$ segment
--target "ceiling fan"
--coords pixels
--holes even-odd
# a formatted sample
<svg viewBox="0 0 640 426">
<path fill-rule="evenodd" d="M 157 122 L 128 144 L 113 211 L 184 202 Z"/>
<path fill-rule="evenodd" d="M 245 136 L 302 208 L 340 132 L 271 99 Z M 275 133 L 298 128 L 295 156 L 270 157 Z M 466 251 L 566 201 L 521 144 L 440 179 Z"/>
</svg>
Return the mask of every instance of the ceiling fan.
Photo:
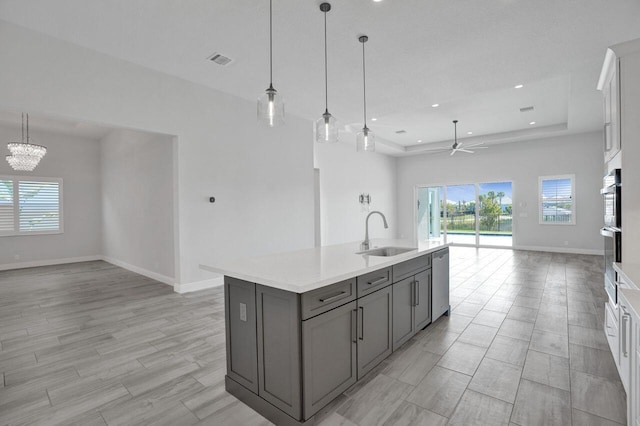
<svg viewBox="0 0 640 426">
<path fill-rule="evenodd" d="M 430 151 L 435 153 L 442 152 L 450 151 L 450 156 L 452 156 L 457 152 L 463 152 L 472 154 L 475 152 L 468 148 L 480 149 L 484 149 L 489 148 L 485 146 L 481 146 L 483 142 L 476 143 L 468 145 L 464 145 L 461 141 L 460 144 L 457 140 L 457 126 L 458 120 L 453 120 L 454 128 L 454 142 L 451 148 L 436 148 L 426 149 L 422 151 Z"/>
</svg>

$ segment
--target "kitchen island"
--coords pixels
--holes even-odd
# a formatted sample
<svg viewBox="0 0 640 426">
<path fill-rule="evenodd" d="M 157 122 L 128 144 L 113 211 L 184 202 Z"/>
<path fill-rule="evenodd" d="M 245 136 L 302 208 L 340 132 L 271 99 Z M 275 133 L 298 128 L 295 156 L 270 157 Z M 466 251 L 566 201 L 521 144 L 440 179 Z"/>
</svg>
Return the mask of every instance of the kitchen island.
<svg viewBox="0 0 640 426">
<path fill-rule="evenodd" d="M 314 425 L 314 415 L 422 329 L 442 315 L 449 313 L 449 287 L 448 246 L 439 241 L 425 242 L 416 247 L 404 240 L 374 240 L 369 252 L 361 253 L 359 243 L 342 244 L 239 260 L 216 266 L 200 265 L 203 269 L 225 274 L 225 306 L 227 367 L 226 390 L 278 425 Z M 393 247 L 388 256 L 380 256 L 383 247 Z"/>
</svg>

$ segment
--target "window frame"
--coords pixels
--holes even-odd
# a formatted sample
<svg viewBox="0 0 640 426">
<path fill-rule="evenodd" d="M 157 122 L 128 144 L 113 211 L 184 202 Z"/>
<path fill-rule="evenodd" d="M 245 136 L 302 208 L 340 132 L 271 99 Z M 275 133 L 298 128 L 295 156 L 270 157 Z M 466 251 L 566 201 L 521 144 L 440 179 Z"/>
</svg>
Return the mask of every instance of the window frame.
<svg viewBox="0 0 640 426">
<path fill-rule="evenodd" d="M 64 225 L 63 186 L 63 179 L 52 177 L 39 177 L 24 175 L 0 175 L 0 180 L 7 180 L 12 181 L 13 185 L 14 231 L 0 231 L 0 237 L 15 236 L 42 235 L 64 234 Z M 20 218 L 19 213 L 20 209 L 19 194 L 19 181 L 40 182 L 53 182 L 58 183 L 58 209 L 59 207 L 58 221 L 59 225 L 57 230 L 20 231 Z"/>
<path fill-rule="evenodd" d="M 540 176 L 538 180 L 538 217 L 540 225 L 565 226 L 575 226 L 577 221 L 576 192 L 575 174 L 565 174 L 561 175 Z M 560 180 L 563 179 L 570 179 L 571 185 L 571 220 L 566 222 L 547 222 L 543 220 L 543 195 L 542 190 L 544 181 Z"/>
</svg>

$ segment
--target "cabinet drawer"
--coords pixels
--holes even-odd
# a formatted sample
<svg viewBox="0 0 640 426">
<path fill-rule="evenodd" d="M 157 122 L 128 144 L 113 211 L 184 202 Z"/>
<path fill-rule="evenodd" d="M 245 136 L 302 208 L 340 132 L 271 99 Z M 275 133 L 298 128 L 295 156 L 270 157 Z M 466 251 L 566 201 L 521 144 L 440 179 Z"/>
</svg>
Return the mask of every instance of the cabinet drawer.
<svg viewBox="0 0 640 426">
<path fill-rule="evenodd" d="M 358 297 L 365 295 L 391 284 L 391 267 L 389 267 L 362 275 L 357 278 L 357 291 Z"/>
<path fill-rule="evenodd" d="M 415 274 L 420 271 L 431 267 L 431 262 L 432 258 L 430 253 L 398 264 L 393 266 L 393 282 L 396 282 L 402 279 Z"/>
<path fill-rule="evenodd" d="M 302 308 L 302 319 L 305 320 L 312 317 L 349 302 L 356 299 L 356 279 L 352 278 L 338 283 L 302 294 L 301 300 Z"/>
</svg>

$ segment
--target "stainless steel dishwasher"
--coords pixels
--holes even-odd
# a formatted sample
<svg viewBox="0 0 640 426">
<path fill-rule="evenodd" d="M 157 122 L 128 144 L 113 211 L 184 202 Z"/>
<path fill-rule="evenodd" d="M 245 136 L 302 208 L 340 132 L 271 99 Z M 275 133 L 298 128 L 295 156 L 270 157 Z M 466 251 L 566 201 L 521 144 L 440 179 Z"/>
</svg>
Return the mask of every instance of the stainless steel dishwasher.
<svg viewBox="0 0 640 426">
<path fill-rule="evenodd" d="M 448 315 L 450 310 L 449 293 L 449 248 L 448 248 L 432 253 L 432 322 L 433 322 L 445 313 Z"/>
</svg>

